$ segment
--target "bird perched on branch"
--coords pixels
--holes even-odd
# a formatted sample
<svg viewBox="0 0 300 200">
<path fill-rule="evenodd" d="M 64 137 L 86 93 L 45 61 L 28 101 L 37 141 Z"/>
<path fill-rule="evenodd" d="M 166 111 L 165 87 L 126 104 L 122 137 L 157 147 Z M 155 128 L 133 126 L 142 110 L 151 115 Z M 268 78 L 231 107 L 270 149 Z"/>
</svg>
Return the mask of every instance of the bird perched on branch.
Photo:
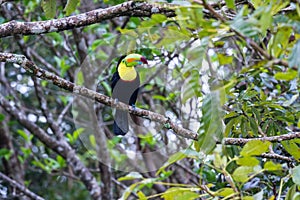
<svg viewBox="0 0 300 200">
<path fill-rule="evenodd" d="M 113 98 L 124 103 L 134 106 L 137 99 L 140 83 L 139 73 L 135 70 L 135 66 L 141 64 L 148 64 L 146 58 L 139 54 L 129 54 L 129 55 L 121 57 L 117 65 L 116 71 L 113 75 L 112 80 L 111 78 L 112 96 Z M 124 135 L 128 132 L 129 128 L 128 123 L 128 112 L 123 110 L 116 110 L 114 118 L 113 130 L 114 134 L 119 135 Z"/>
</svg>

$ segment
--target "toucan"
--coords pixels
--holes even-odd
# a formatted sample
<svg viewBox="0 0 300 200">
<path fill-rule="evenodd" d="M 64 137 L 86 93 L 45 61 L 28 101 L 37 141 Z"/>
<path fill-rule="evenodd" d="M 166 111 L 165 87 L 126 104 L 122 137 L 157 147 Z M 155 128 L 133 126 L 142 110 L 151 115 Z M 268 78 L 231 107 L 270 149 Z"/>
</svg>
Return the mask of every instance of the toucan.
<svg viewBox="0 0 300 200">
<path fill-rule="evenodd" d="M 141 64 L 148 64 L 146 58 L 139 54 L 130 54 L 126 56 L 121 56 L 118 62 L 116 70 L 111 80 L 112 97 L 118 101 L 134 106 L 136 102 L 139 90 L 140 82 L 139 74 L 134 67 Z M 128 112 L 123 110 L 116 110 L 115 117 L 114 115 L 113 131 L 115 135 L 124 135 L 128 132 L 129 128 L 128 123 Z"/>
</svg>

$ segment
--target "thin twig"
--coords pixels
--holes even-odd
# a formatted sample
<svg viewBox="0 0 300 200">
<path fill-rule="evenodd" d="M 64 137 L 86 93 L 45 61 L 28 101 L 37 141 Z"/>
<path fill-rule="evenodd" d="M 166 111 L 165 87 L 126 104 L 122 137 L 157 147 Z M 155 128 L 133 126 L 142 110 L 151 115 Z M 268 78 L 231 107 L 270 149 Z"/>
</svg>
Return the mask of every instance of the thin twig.
<svg viewBox="0 0 300 200">
<path fill-rule="evenodd" d="M 279 142 L 287 140 L 291 140 L 296 138 L 300 138 L 300 132 L 293 132 L 286 134 L 277 136 L 273 136 L 257 138 L 224 138 L 224 144 L 231 145 L 240 145 L 240 146 L 244 145 L 248 142 L 254 140 L 266 141 L 273 142 Z"/>
<path fill-rule="evenodd" d="M 73 100 L 71 99 L 68 104 L 64 107 L 63 111 L 60 113 L 56 121 L 57 124 L 61 124 L 63 119 L 67 112 L 69 110 L 73 103 Z"/>
<path fill-rule="evenodd" d="M 291 162 L 293 162 L 293 159 L 288 157 L 284 156 L 274 153 L 264 153 L 260 155 L 260 157 L 272 159 L 281 160 Z"/>
</svg>

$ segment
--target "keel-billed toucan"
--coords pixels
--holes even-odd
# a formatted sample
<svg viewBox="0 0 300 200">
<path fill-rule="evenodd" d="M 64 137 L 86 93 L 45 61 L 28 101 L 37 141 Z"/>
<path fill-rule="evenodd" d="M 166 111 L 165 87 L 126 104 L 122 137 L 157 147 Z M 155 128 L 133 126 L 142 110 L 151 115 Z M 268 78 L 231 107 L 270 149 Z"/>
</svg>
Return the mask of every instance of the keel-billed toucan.
<svg viewBox="0 0 300 200">
<path fill-rule="evenodd" d="M 112 97 L 117 100 L 130 105 L 133 106 L 136 102 L 140 84 L 140 80 L 138 72 L 135 70 L 135 66 L 143 63 L 148 64 L 146 58 L 139 54 L 128 54 L 130 55 L 120 57 L 116 70 L 111 80 L 112 93 Z M 129 128 L 128 123 L 128 112 L 123 110 L 116 110 L 114 118 L 113 130 L 114 134 L 119 135 L 124 135 L 128 132 Z"/>
</svg>

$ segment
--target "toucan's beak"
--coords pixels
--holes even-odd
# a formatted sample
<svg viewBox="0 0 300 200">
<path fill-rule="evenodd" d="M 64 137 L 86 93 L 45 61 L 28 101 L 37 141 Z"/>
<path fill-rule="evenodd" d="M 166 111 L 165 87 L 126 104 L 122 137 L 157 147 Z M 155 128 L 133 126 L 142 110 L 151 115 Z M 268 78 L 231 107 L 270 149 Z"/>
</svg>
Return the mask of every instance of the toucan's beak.
<svg viewBox="0 0 300 200">
<path fill-rule="evenodd" d="M 141 64 L 148 64 L 147 60 L 146 59 L 146 58 L 139 54 L 130 54 L 124 58 L 124 61 L 127 67 L 131 67 Z"/>
</svg>

